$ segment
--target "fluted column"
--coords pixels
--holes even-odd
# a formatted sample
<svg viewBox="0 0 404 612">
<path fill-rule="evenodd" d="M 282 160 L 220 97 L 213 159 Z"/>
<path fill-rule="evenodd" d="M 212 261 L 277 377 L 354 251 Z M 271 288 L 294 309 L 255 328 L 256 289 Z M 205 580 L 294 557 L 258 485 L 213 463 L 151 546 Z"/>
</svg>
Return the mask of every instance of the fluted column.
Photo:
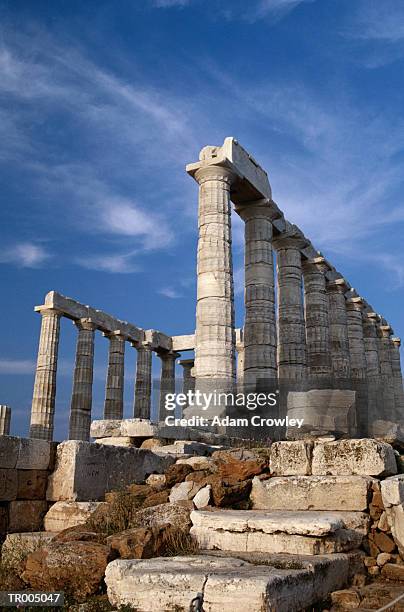
<svg viewBox="0 0 404 612">
<path fill-rule="evenodd" d="M 324 381 L 325 386 L 331 377 L 330 333 L 329 306 L 326 285 L 326 279 L 325 275 L 329 267 L 322 255 L 317 257 L 303 262 L 304 293 L 305 301 L 306 339 L 307 347 L 307 362 L 310 378 Z"/>
<path fill-rule="evenodd" d="M 383 416 L 380 418 L 394 422 L 396 421 L 395 398 L 392 363 L 391 358 L 391 339 L 392 331 L 390 326 L 383 320 L 381 320 L 378 330 L 381 381 L 383 397 Z"/>
<path fill-rule="evenodd" d="M 300 380 L 305 379 L 307 372 L 307 358 L 305 326 L 302 287 L 302 258 L 300 250 L 306 243 L 300 234 L 283 236 L 282 234 L 273 241 L 277 254 L 278 309 L 278 371 L 280 380 Z"/>
<path fill-rule="evenodd" d="M 158 354 L 161 360 L 160 392 L 159 411 L 159 422 L 164 421 L 168 414 L 168 413 L 165 407 L 165 400 L 166 394 L 175 392 L 175 363 L 180 354 L 175 352 L 162 352 Z"/>
<path fill-rule="evenodd" d="M 135 386 L 135 392 L 133 414 L 134 418 L 150 419 L 151 407 L 152 375 L 152 350 L 151 346 L 148 342 L 144 342 L 140 345 L 135 347 L 137 351 Z"/>
<path fill-rule="evenodd" d="M 357 432 L 359 436 L 366 436 L 368 432 L 368 397 L 366 379 L 367 381 L 367 367 L 364 335 L 363 314 L 364 303 L 362 297 L 353 297 L 346 300 L 348 335 L 348 340 L 350 355 L 350 366 L 352 386 L 356 392 L 356 416 Z"/>
<path fill-rule="evenodd" d="M 377 322 L 378 318 L 375 313 L 371 312 L 365 314 L 363 321 L 364 343 L 366 363 L 366 372 L 368 392 L 368 419 L 370 423 L 382 418 L 381 414 L 382 406 L 382 396 L 381 391 L 380 368 L 379 345 L 377 330 Z"/>
<path fill-rule="evenodd" d="M 236 330 L 236 349 L 237 357 L 236 376 L 238 385 L 242 386 L 244 381 L 244 339 L 243 328 Z"/>
<path fill-rule="evenodd" d="M 210 380 L 235 381 L 235 339 L 233 274 L 231 244 L 231 227 L 230 188 L 236 176 L 228 169 L 220 166 L 207 166 L 196 170 L 195 177 L 199 185 L 199 206 L 198 223 L 199 231 L 197 261 L 197 296 L 195 346 L 195 373 L 196 383 Z"/>
<path fill-rule="evenodd" d="M 280 211 L 273 202 L 263 199 L 236 207 L 236 211 L 245 222 L 245 304 L 244 337 L 244 382 L 249 383 L 254 383 L 259 379 L 273 379 L 277 377 L 277 365 L 276 350 L 277 344 L 275 306 L 274 273 L 272 243 L 273 231 L 272 220 L 280 215 Z"/>
<path fill-rule="evenodd" d="M 350 356 L 348 336 L 348 326 L 346 305 L 345 294 L 348 288 L 346 282 L 342 277 L 336 280 L 330 281 L 327 285 L 327 291 L 329 303 L 330 339 L 330 346 L 332 370 L 333 375 L 336 380 L 344 380 L 348 381 L 350 378 Z"/>
<path fill-rule="evenodd" d="M 183 383 L 182 392 L 186 394 L 189 391 L 193 391 L 195 388 L 195 379 L 192 373 L 192 370 L 194 366 L 194 359 L 183 359 L 178 362 L 183 367 Z"/>
<path fill-rule="evenodd" d="M 396 416 L 399 421 L 404 421 L 404 394 L 402 372 L 401 365 L 400 352 L 401 340 L 397 337 L 393 337 L 391 340 L 391 358 L 394 390 L 395 404 Z"/>
<path fill-rule="evenodd" d="M 57 366 L 58 356 L 58 350 L 60 330 L 60 313 L 54 309 L 42 307 L 40 311 L 42 319 L 38 355 L 31 412 L 30 437 L 48 440 L 52 440 L 53 436 L 56 389 Z"/>
<path fill-rule="evenodd" d="M 83 319 L 75 321 L 78 331 L 76 350 L 75 367 L 73 379 L 73 386 L 71 402 L 69 430 L 69 439 L 78 440 L 89 440 L 90 432 L 92 401 L 93 370 L 94 368 L 94 332 L 97 326 L 89 319 Z"/>
<path fill-rule="evenodd" d="M 104 419 L 123 419 L 124 371 L 124 358 L 126 337 L 118 331 L 109 334 L 105 334 L 109 339 L 109 358 L 106 382 L 104 409 Z"/>
<path fill-rule="evenodd" d="M 6 405 L 0 405 L 0 436 L 8 436 L 10 433 L 11 414 L 11 410 L 10 406 Z"/>
</svg>

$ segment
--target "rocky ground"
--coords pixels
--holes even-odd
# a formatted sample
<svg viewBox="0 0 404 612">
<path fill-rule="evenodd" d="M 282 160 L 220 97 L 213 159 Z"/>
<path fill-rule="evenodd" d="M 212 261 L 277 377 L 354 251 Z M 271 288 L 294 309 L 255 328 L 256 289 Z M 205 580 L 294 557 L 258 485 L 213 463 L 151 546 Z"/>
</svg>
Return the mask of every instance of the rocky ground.
<svg viewBox="0 0 404 612">
<path fill-rule="evenodd" d="M 44 591 L 63 590 L 67 597 L 66 608 L 82 612 L 113 609 L 106 596 L 105 572 L 108 564 L 115 559 L 145 559 L 200 555 L 197 543 L 190 533 L 191 523 L 190 514 L 195 509 L 213 510 L 220 509 L 250 510 L 255 496 L 251 496 L 253 482 L 264 482 L 273 477 L 269 461 L 269 448 L 255 449 L 236 449 L 214 452 L 211 456 L 180 459 L 163 474 L 152 474 L 143 485 L 133 484 L 121 490 L 107 493 L 104 502 L 92 505 L 55 503 L 47 519 L 55 525 L 55 534 L 48 528 L 47 532 L 32 534 L 10 534 L 3 546 L 0 574 L 0 590 L 18 590 L 31 589 Z M 351 579 L 349 588 L 337 591 L 310 610 L 377 610 L 404 592 L 404 564 L 391 533 L 379 488 L 376 483 L 370 494 L 370 530 L 362 545 L 361 562 Z M 70 522 L 80 524 L 60 530 L 60 526 Z M 404 600 L 390 610 L 404 610 Z M 249 563 L 262 564 L 249 558 Z"/>
</svg>

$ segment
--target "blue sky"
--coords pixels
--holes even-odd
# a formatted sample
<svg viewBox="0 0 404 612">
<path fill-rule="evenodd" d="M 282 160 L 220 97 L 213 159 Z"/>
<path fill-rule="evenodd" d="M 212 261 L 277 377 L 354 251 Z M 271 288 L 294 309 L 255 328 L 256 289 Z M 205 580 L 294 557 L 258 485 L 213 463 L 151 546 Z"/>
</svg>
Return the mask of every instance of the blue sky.
<svg viewBox="0 0 404 612">
<path fill-rule="evenodd" d="M 169 334 L 191 333 L 194 329 L 197 186 L 184 172 L 185 163 L 196 161 L 201 146 L 222 143 L 225 136 L 234 135 L 268 171 L 275 201 L 369 302 L 389 320 L 398 336 L 404 329 L 403 189 L 404 185 L 404 3 L 400 0 L 131 0 L 110 1 L 42 0 L 1 0 L 0 5 L 0 158 L 2 330 L 0 348 L 0 402 L 13 406 L 12 432 L 23 434 L 27 431 L 40 320 L 32 309 L 53 289 L 145 328 L 157 328 Z M 57 403 L 57 435 L 64 437 L 69 406 L 75 333 L 72 323 L 63 321 Z M 101 415 L 107 348 L 106 340 L 97 336 L 94 394 L 95 416 Z M 242 224 L 234 218 L 234 251 L 238 325 L 242 320 Z M 127 347 L 126 415 L 130 411 L 135 354 Z"/>
</svg>

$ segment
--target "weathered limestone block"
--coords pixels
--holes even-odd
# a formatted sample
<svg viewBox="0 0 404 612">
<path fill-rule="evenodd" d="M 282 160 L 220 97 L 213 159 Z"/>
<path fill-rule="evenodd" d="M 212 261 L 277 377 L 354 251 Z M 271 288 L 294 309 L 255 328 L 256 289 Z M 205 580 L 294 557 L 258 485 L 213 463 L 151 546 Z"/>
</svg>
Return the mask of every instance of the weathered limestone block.
<svg viewBox="0 0 404 612">
<path fill-rule="evenodd" d="M 44 529 L 48 532 L 56 532 L 85 523 L 90 516 L 95 512 L 100 505 L 103 505 L 104 502 L 83 502 L 59 501 L 52 505 L 44 517 Z"/>
<path fill-rule="evenodd" d="M 38 500 L 33 501 L 23 500 L 19 500 L 15 501 L 11 501 L 9 505 L 9 519 L 8 532 L 40 531 L 42 529 L 44 516 L 47 512 L 48 506 L 47 502 Z"/>
<path fill-rule="evenodd" d="M 8 508 L 5 506 L 0 506 L 0 535 L 3 535 L 7 533 L 8 529 Z"/>
<path fill-rule="evenodd" d="M 254 531 L 271 534 L 276 533 L 282 533 L 321 537 L 338 531 L 342 529 L 352 529 L 361 533 L 367 532 L 368 517 L 365 513 L 349 512 L 293 511 L 221 510 L 219 511 L 192 511 L 191 518 L 193 525 L 198 527 L 220 531 L 239 532 L 243 533 Z"/>
<path fill-rule="evenodd" d="M 14 469 L 0 469 L 0 501 L 9 501 L 17 499 L 17 471 Z"/>
<path fill-rule="evenodd" d="M 311 475 L 311 459 L 313 444 L 307 441 L 283 441 L 274 443 L 271 447 L 270 466 L 271 473 L 284 476 L 293 475 Z"/>
<path fill-rule="evenodd" d="M 282 569 L 260 565 L 254 565 L 240 559 L 218 556 L 196 555 L 191 557 L 157 558 L 146 560 L 115 560 L 106 567 L 106 579 L 109 601 L 116 607 L 130 605 L 140 612 L 149 612 L 151 600 L 155 612 L 165 612 L 169 610 L 188 610 L 191 598 L 199 593 L 203 595 L 203 609 L 212 612 L 220 612 L 230 609 L 235 612 L 250 612 L 275 610 L 279 612 L 295 612 L 310 607 L 320 597 L 326 597 L 330 591 L 344 586 L 347 575 L 348 562 L 346 555 L 339 555 L 323 557 L 321 565 L 312 560 L 312 565 L 298 569 Z M 317 589 L 317 583 L 321 583 L 321 590 Z"/>
<path fill-rule="evenodd" d="M 373 479 L 357 476 L 290 476 L 271 478 L 263 481 L 256 477 L 253 480 L 252 489 L 250 497 L 254 509 L 265 510 L 300 510 L 367 511 L 371 487 Z"/>
<path fill-rule="evenodd" d="M 0 468 L 13 468 L 31 470 L 45 470 L 49 468 L 51 457 L 51 443 L 45 440 L 25 438 L 10 436 L 0 436 Z"/>
<path fill-rule="evenodd" d="M 381 482 L 381 491 L 383 503 L 384 504 L 388 523 L 390 527 L 392 535 L 402 557 L 404 557 L 404 474 L 399 474 L 399 475 L 388 478 Z"/>
<path fill-rule="evenodd" d="M 391 446 L 385 443 L 370 439 L 354 439 L 350 440 L 342 440 L 316 444 L 313 451 L 312 468 L 313 475 L 358 475 L 379 477 L 384 476 L 389 476 L 397 473 L 397 467 L 394 452 Z"/>
<path fill-rule="evenodd" d="M 209 484 L 204 487 L 198 491 L 198 493 L 194 496 L 193 501 L 194 506 L 198 509 L 204 508 L 205 507 L 209 505 L 211 498 L 211 484 L 210 486 Z"/>
<path fill-rule="evenodd" d="M 134 419 L 96 420 L 91 423 L 90 435 L 94 438 L 119 437 L 145 438 L 157 436 L 158 428 L 147 419 L 133 418 Z"/>
<path fill-rule="evenodd" d="M 48 476 L 48 472 L 45 470 L 17 470 L 17 481 L 18 485 L 17 494 L 17 499 L 27 500 L 44 499 L 46 495 L 46 491 Z"/>
<path fill-rule="evenodd" d="M 0 468 L 9 469 L 16 468 L 19 453 L 20 443 L 21 438 L 12 436 L 0 436 Z"/>
<path fill-rule="evenodd" d="M 187 500 L 192 500 L 198 492 L 202 487 L 198 484 L 192 481 L 187 481 L 176 484 L 172 489 L 169 498 L 170 502 L 173 503 L 180 501 Z"/>
<path fill-rule="evenodd" d="M 404 474 L 400 474 L 387 478 L 381 482 L 381 491 L 383 503 L 384 507 L 387 508 L 396 505 L 404 504 Z"/>
<path fill-rule="evenodd" d="M 112 437 L 98 438 L 95 439 L 95 443 L 100 444 L 115 446 L 130 447 L 134 447 L 136 439 L 131 437 L 114 437 L 110 436 Z"/>
<path fill-rule="evenodd" d="M 377 420 L 370 424 L 370 433 L 374 438 L 385 442 L 400 450 L 404 450 L 404 430 L 403 423 L 383 420 Z"/>
<path fill-rule="evenodd" d="M 289 419 L 303 419 L 304 423 L 300 429 L 290 428 L 287 433 L 288 437 L 292 437 L 296 434 L 301 435 L 302 433 L 319 431 L 322 433 L 333 432 L 343 433 L 352 435 L 355 431 L 355 391 L 349 390 L 327 389 L 315 389 L 304 392 L 289 392 L 287 398 L 287 407 Z"/>
<path fill-rule="evenodd" d="M 8 533 L 1 549 L 1 553 L 2 563 L 9 567 L 18 567 L 22 558 L 33 552 L 52 540 L 52 539 L 56 534 L 56 532 L 45 532 L 42 531 L 38 532 Z"/>
<path fill-rule="evenodd" d="M 132 483 L 142 483 L 151 473 L 164 473 L 175 460 L 168 456 L 160 456 L 149 450 L 102 445 L 81 441 L 67 441 L 58 445 L 55 471 L 50 475 L 47 493 L 47 498 L 52 501 L 86 501 L 103 499 L 105 492 L 117 489 Z"/>
<path fill-rule="evenodd" d="M 250 552 L 281 553 L 315 555 L 347 551 L 359 547 L 368 528 L 368 516 L 362 513 L 350 512 L 285 512 L 231 511 L 220 511 L 222 512 L 197 511 L 191 512 L 192 527 L 191 532 L 201 548 Z"/>
</svg>

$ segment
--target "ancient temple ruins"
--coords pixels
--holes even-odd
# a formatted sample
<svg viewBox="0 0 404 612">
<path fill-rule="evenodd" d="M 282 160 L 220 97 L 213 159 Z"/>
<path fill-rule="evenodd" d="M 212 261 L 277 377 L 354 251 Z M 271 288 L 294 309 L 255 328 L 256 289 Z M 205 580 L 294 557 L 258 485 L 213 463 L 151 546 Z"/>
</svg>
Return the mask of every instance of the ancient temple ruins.
<svg viewBox="0 0 404 612">
<path fill-rule="evenodd" d="M 94 345 L 94 334 L 101 331 L 109 343 L 109 357 L 105 391 L 104 419 L 123 419 L 124 359 L 127 346 L 133 347 L 138 355 L 134 389 L 133 418 L 150 419 L 152 383 L 152 354 L 157 354 L 161 360 L 161 391 L 166 392 L 174 389 L 176 360 L 186 351 L 194 350 L 194 359 L 182 359 L 185 390 L 215 380 L 254 386 L 261 381 L 289 381 L 301 390 L 362 388 L 355 399 L 364 414 L 372 412 L 372 421 L 400 422 L 404 409 L 404 398 L 400 359 L 400 339 L 393 336 L 392 326 L 350 284 L 316 248 L 297 226 L 288 220 L 273 199 L 267 174 L 234 138 L 228 137 L 221 147 L 207 146 L 202 149 L 199 161 L 189 164 L 185 170 L 199 185 L 196 324 L 194 334 L 173 336 L 151 329 L 145 330 L 52 291 L 46 295 L 44 304 L 35 308 L 42 320 L 32 407 L 30 437 L 52 440 L 55 408 L 60 319 L 65 316 L 75 322 L 77 329 L 77 345 L 70 413 L 69 439 L 89 440 L 91 419 Z M 245 312 L 243 329 L 235 330 L 232 248 L 231 203 L 245 224 Z"/>
</svg>

